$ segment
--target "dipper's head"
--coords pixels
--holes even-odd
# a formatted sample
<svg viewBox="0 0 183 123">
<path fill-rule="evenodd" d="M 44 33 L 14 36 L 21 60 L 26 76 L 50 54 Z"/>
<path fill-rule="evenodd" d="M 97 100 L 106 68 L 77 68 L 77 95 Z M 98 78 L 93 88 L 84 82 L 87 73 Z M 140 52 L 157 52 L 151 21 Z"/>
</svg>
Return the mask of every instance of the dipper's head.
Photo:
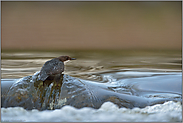
<svg viewBox="0 0 183 123">
<path fill-rule="evenodd" d="M 68 56 L 59 56 L 58 59 L 63 62 L 69 60 L 76 60 L 76 58 L 72 58 Z"/>
</svg>

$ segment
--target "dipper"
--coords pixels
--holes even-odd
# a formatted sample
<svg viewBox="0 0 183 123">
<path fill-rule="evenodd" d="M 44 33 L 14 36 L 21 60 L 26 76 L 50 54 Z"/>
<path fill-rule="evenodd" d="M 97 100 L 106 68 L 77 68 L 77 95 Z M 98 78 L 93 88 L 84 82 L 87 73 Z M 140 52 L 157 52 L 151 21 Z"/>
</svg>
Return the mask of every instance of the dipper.
<svg viewBox="0 0 183 123">
<path fill-rule="evenodd" d="M 61 75 L 64 70 L 64 61 L 71 60 L 77 60 L 74 58 L 72 58 L 68 56 L 60 56 L 58 57 L 53 59 L 46 62 L 45 63 L 42 68 L 40 72 L 39 80 L 43 81 L 43 82 L 49 77 L 53 77 L 57 75 Z"/>
</svg>

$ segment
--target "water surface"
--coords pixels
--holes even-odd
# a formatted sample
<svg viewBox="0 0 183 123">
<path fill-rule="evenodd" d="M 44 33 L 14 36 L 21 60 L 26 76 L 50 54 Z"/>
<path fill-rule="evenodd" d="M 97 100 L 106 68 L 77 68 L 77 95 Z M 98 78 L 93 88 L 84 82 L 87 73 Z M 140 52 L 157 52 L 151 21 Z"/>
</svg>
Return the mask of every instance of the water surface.
<svg viewBox="0 0 183 123">
<path fill-rule="evenodd" d="M 6 94 L 10 85 L 14 83 L 18 80 L 23 77 L 30 76 L 40 70 L 42 66 L 46 61 L 58 56 L 63 55 L 68 55 L 72 57 L 77 58 L 77 60 L 66 62 L 66 68 L 64 74 L 77 78 L 84 82 L 94 84 L 96 87 L 103 88 L 113 93 L 136 97 L 141 100 L 145 99 L 149 100 L 156 99 L 169 99 L 170 102 L 163 104 L 158 105 L 166 105 L 164 109 L 160 109 L 151 116 L 151 113 L 147 113 L 149 119 L 143 116 L 143 111 L 150 110 L 146 108 L 138 109 L 137 118 L 132 117 L 133 113 L 135 112 L 134 109 L 124 109 L 129 111 L 124 111 L 120 108 L 116 108 L 113 105 L 115 104 L 106 104 L 111 106 L 115 108 L 110 109 L 119 113 L 115 114 L 120 117 L 125 114 L 128 118 L 122 121 L 155 121 L 152 117 L 156 117 L 161 121 L 182 121 L 182 117 L 180 111 L 181 104 L 179 103 L 182 99 L 182 64 L 181 51 L 136 51 L 129 51 L 125 50 L 121 51 L 115 51 L 68 51 L 46 52 L 20 52 L 16 51 L 12 52 L 2 52 L 1 72 L 1 88 L 2 96 Z M 7 121 L 9 118 L 13 118 L 10 112 L 18 111 L 20 116 L 24 111 L 20 108 L 16 107 L 11 109 L 9 108 L 3 108 L 2 113 L 1 111 L 3 121 Z M 100 112 L 106 106 L 104 106 L 95 111 L 92 109 L 93 114 L 89 114 L 95 118 L 93 119 L 91 117 L 90 121 L 107 121 L 107 120 L 102 119 L 103 114 L 108 115 L 104 112 Z M 160 118 L 159 112 L 167 110 L 174 112 L 174 116 L 167 113 L 163 115 L 164 120 Z M 66 121 L 64 118 L 53 120 L 52 115 L 54 118 L 55 113 L 51 113 L 53 114 L 46 120 L 51 121 Z M 69 117 L 73 117 L 73 121 L 86 121 L 86 119 L 76 120 L 78 118 L 76 116 L 68 113 Z M 82 115 L 81 111 L 85 113 L 91 109 L 81 109 L 76 111 L 78 115 Z M 23 119 L 19 118 L 19 121 L 23 120 L 26 121 L 32 121 L 25 114 Z M 97 120 L 95 116 L 97 110 L 102 117 Z M 44 119 L 37 119 L 32 115 L 36 112 L 30 114 L 35 121 L 44 121 Z M 39 110 L 38 114 L 42 117 L 43 112 Z M 72 112 L 72 108 L 68 107 L 67 110 Z M 61 112 L 67 108 L 62 109 L 57 109 Z M 109 116 L 108 122 L 112 119 L 114 119 Z M 154 107 L 149 106 L 152 111 Z M 116 121 L 121 121 L 121 120 L 116 118 Z M 173 109 L 171 108 L 177 106 L 178 107 Z M 96 88 L 93 88 L 93 92 Z M 3 100 L 3 96 L 1 99 Z"/>
</svg>

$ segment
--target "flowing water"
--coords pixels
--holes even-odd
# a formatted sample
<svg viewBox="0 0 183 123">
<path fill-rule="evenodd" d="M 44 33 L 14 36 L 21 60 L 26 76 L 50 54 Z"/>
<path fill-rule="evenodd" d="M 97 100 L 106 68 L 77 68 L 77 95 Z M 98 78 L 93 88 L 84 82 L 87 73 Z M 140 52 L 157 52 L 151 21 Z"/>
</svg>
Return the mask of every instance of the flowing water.
<svg viewBox="0 0 183 123">
<path fill-rule="evenodd" d="M 182 60 L 181 51 L 129 51 L 125 50 L 121 51 L 69 51 L 47 52 L 20 52 L 16 51 L 12 52 L 1 52 L 1 102 L 2 106 L 1 111 L 1 121 L 15 121 L 17 122 L 22 121 L 59 121 L 87 121 L 127 121 L 131 122 L 136 121 L 182 121 Z M 35 77 L 38 73 L 38 72 L 46 61 L 61 55 L 68 55 L 78 59 L 76 60 L 67 62 L 65 66 L 64 79 L 67 80 L 72 80 L 75 84 L 67 82 L 63 82 L 62 89 L 68 90 L 68 88 L 78 88 L 67 95 L 67 102 L 74 97 L 78 97 L 78 103 L 80 100 L 82 95 L 86 94 L 84 92 L 90 92 L 90 96 L 87 98 L 92 98 L 91 106 L 83 106 L 79 107 L 76 105 L 76 101 L 70 100 L 70 103 L 60 107 L 56 106 L 51 106 L 46 110 L 32 109 L 26 110 L 25 108 L 17 106 L 13 107 L 7 107 L 3 106 L 4 102 L 7 98 L 6 95 L 9 91 L 8 89 L 15 83 L 21 81 L 23 77 L 26 78 L 27 76 L 31 79 Z M 67 91 L 60 92 L 62 97 L 65 96 Z M 84 86 L 87 90 L 83 91 Z M 107 96 L 112 95 L 110 98 Z"/>
</svg>

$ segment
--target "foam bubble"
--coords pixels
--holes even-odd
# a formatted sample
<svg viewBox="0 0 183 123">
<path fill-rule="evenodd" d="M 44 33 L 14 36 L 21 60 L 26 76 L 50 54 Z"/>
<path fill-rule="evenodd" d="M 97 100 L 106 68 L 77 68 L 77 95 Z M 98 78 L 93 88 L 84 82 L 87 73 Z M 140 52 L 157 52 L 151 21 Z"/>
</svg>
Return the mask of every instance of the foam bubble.
<svg viewBox="0 0 183 123">
<path fill-rule="evenodd" d="M 85 122 L 102 122 L 136 122 L 181 122 L 182 120 L 182 106 L 180 102 L 176 102 L 171 101 L 167 102 L 163 103 L 165 104 L 159 104 L 151 106 L 148 106 L 142 109 L 138 108 L 129 109 L 125 108 L 120 108 L 116 105 L 110 102 L 105 102 L 99 109 L 95 109 L 88 107 L 86 107 L 79 109 L 67 105 L 60 109 L 39 111 L 36 109 L 27 111 L 21 107 L 16 107 L 2 108 L 1 111 L 1 119 L 4 123 L 5 121 L 14 122 L 18 122 L 22 121 L 31 122 L 71 122 L 76 122 L 80 121 Z"/>
</svg>

